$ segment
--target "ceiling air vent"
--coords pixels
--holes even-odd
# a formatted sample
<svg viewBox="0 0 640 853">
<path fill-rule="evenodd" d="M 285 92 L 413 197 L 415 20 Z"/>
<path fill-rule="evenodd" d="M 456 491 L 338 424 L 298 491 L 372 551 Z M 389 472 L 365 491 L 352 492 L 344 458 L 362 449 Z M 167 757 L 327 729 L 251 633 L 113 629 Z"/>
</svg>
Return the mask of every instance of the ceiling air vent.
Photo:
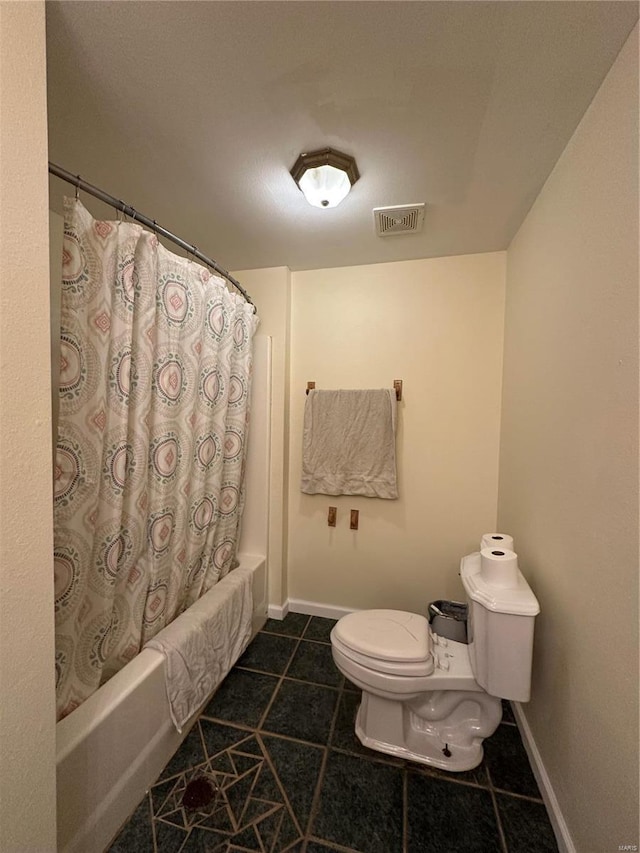
<svg viewBox="0 0 640 853">
<path fill-rule="evenodd" d="M 373 211 L 377 235 L 382 237 L 396 235 L 417 233 L 422 230 L 425 208 L 425 203 L 374 208 Z"/>
</svg>

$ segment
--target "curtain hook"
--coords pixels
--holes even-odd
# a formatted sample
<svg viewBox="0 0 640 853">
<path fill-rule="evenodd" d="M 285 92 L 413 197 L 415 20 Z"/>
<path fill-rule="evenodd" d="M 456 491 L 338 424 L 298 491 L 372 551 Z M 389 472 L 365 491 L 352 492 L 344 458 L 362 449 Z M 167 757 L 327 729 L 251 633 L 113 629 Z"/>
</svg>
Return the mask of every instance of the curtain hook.
<svg viewBox="0 0 640 853">
<path fill-rule="evenodd" d="M 79 184 L 75 184 L 75 199 L 79 201 Z M 77 177 L 78 183 L 81 179 L 81 177 L 79 174 L 75 177 Z"/>
</svg>

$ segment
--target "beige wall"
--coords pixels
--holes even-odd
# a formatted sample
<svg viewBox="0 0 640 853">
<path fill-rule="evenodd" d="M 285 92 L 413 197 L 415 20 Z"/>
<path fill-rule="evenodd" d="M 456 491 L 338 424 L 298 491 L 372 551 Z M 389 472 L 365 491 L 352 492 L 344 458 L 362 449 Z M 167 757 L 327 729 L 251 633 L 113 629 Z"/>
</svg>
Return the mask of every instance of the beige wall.
<svg viewBox="0 0 640 853">
<path fill-rule="evenodd" d="M 55 726 L 51 472 L 51 434 L 46 94 L 44 2 L 1 2 L 0 7 L 0 259 L 0 362 L 3 368 L 0 389 L 0 441 L 2 448 L 0 475 L 0 847 L 3 853 L 54 852 L 56 844 L 55 794 Z"/>
<path fill-rule="evenodd" d="M 287 579 L 286 575 L 287 555 L 286 529 L 287 523 L 286 492 L 287 485 L 289 393 L 288 383 L 289 365 L 291 274 L 286 266 L 259 270 L 238 271 L 233 273 L 249 294 L 257 307 L 260 320 L 257 335 L 272 337 L 271 362 L 271 400 L 268 544 L 268 602 L 273 605 L 281 605 L 286 598 Z"/>
<path fill-rule="evenodd" d="M 638 97 L 637 27 L 598 93 L 508 251 L 506 329 L 498 526 L 514 534 L 522 567 L 540 601 L 531 702 L 525 713 L 578 853 L 598 853 L 638 841 Z"/>
<path fill-rule="evenodd" d="M 487 254 L 292 273 L 292 281 L 288 595 L 292 599 L 352 608 L 389 607 L 425 611 L 429 599 L 462 595 L 457 573 L 460 557 L 477 547 L 481 534 L 494 529 L 497 507 L 497 479 L 504 301 L 504 253 Z M 307 381 L 315 381 L 318 388 L 391 387 L 394 379 L 404 380 L 403 400 L 399 405 L 397 448 L 400 498 L 395 501 L 348 497 L 311 496 L 300 493 L 302 422 Z M 325 521 L 329 504 L 338 506 L 338 527 L 329 529 Z M 360 510 L 360 530 L 349 530 L 349 508 Z"/>
</svg>

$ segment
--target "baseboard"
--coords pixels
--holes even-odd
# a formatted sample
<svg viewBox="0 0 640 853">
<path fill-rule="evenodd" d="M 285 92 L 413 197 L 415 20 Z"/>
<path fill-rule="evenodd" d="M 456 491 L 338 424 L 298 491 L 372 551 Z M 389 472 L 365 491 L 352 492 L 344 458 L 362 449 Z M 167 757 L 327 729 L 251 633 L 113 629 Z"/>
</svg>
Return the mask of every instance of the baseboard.
<svg viewBox="0 0 640 853">
<path fill-rule="evenodd" d="M 520 703 L 512 702 L 512 706 L 529 760 L 548 812 L 560 853 L 576 853 L 576 849 L 571 838 L 566 822 L 562 813 L 532 733 Z"/>
<path fill-rule="evenodd" d="M 352 612 L 353 608 L 348 608 L 295 599 L 288 599 L 288 608 L 291 612 L 328 618 L 337 619 Z"/>
<path fill-rule="evenodd" d="M 322 604 L 305 600 L 289 599 L 282 605 L 268 605 L 268 617 L 279 620 L 284 619 L 289 612 L 323 617 L 327 618 L 338 619 L 347 614 L 353 612 L 353 609 L 338 606 Z"/>
<path fill-rule="evenodd" d="M 268 611 L 267 609 L 268 617 L 277 620 L 283 620 L 286 616 L 289 611 L 289 601 L 287 601 L 282 605 L 268 605 Z"/>
</svg>

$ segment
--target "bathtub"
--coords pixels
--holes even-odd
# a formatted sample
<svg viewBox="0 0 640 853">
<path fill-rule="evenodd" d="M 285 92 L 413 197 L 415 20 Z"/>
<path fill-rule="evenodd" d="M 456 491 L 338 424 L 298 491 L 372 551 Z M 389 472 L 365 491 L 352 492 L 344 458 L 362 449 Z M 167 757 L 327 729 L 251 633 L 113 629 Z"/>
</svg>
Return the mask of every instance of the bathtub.
<svg viewBox="0 0 640 853">
<path fill-rule="evenodd" d="M 102 853 L 189 731 L 190 722 L 179 735 L 171 721 L 164 680 L 164 656 L 155 650 L 145 649 L 73 712 L 58 723 L 56 729 L 57 773 L 57 853 Z M 253 571 L 253 635 L 265 624 L 267 610 L 267 582 L 265 557 L 239 553 L 240 564 Z"/>
</svg>

